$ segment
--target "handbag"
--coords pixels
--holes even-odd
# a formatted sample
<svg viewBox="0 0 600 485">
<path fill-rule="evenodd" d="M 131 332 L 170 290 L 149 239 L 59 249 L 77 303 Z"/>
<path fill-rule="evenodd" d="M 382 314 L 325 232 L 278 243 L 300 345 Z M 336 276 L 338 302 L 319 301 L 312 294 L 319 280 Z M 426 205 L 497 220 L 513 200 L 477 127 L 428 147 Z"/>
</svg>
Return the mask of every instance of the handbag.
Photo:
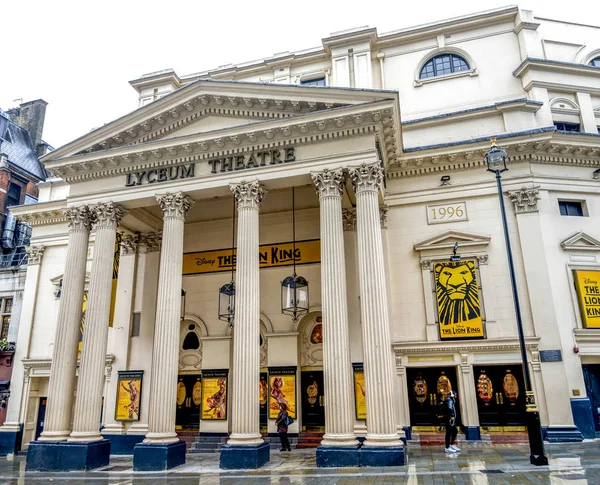
<svg viewBox="0 0 600 485">
<path fill-rule="evenodd" d="M 285 425 L 288 426 L 289 426 L 294 423 L 293 417 L 292 419 L 289 415 L 288 415 L 284 422 Z"/>
</svg>

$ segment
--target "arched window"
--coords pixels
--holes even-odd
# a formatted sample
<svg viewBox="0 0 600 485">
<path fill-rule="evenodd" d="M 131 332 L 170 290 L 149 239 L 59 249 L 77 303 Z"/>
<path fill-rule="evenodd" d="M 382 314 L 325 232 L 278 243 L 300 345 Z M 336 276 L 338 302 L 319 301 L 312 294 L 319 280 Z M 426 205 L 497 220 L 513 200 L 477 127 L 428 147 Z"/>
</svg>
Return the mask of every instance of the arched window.
<svg viewBox="0 0 600 485">
<path fill-rule="evenodd" d="M 466 60 L 458 55 L 452 54 L 441 54 L 443 55 L 438 55 L 430 59 L 422 68 L 420 72 L 419 79 L 423 79 L 445 75 L 457 72 L 468 71 L 470 68 Z"/>
<path fill-rule="evenodd" d="M 600 67 L 600 56 L 599 56 L 597 57 L 596 57 L 589 62 L 589 65 L 593 67 Z"/>
</svg>

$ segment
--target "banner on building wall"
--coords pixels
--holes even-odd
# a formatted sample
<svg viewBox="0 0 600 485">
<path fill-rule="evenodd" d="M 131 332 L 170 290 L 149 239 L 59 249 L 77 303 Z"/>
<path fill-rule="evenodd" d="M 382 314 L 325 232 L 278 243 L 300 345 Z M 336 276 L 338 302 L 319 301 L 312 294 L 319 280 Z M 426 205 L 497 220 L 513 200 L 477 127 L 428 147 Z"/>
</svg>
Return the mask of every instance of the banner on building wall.
<svg viewBox="0 0 600 485">
<path fill-rule="evenodd" d="M 109 327 L 113 327 L 115 308 L 117 287 L 118 275 L 120 260 L 120 249 L 122 237 L 122 234 L 117 232 L 116 236 L 114 253 L 113 266 L 111 296 L 109 319 Z"/>
<path fill-rule="evenodd" d="M 475 262 L 468 260 L 435 263 L 434 270 L 438 319 L 441 339 L 457 339 L 484 338 L 484 332 Z"/>
<path fill-rule="evenodd" d="M 280 403 L 286 403 L 288 414 L 291 418 L 296 419 L 296 367 L 278 367 L 276 368 L 269 368 L 269 419 L 276 419 L 280 410 Z"/>
<path fill-rule="evenodd" d="M 600 271 L 593 271 L 573 270 L 574 277 L 581 315 L 583 327 L 588 328 L 600 328 Z"/>
<path fill-rule="evenodd" d="M 236 265 L 236 250 L 228 249 L 187 253 L 183 254 L 183 275 L 188 275 L 230 271 Z M 261 268 L 294 265 L 294 246 L 292 242 L 265 245 L 261 245 L 259 249 L 259 263 Z M 300 241 L 295 242 L 295 257 L 296 265 L 315 263 L 320 263 L 320 239 Z"/>
<path fill-rule="evenodd" d="M 353 364 L 354 384 L 355 409 L 356 419 L 359 420 L 366 420 L 367 416 L 366 411 L 366 397 L 365 386 L 364 369 L 363 364 Z"/>
<path fill-rule="evenodd" d="M 115 412 L 115 420 L 120 421 L 140 421 L 140 405 L 142 386 L 143 369 L 142 371 L 118 371 L 117 394 Z"/>
<path fill-rule="evenodd" d="M 201 419 L 206 420 L 227 420 L 227 397 L 228 375 L 228 370 L 202 370 L 202 396 Z"/>
<path fill-rule="evenodd" d="M 79 335 L 78 348 L 78 359 L 81 355 L 83 333 L 85 322 L 87 308 L 87 304 L 88 294 L 85 290 L 83 297 L 82 307 L 82 311 L 80 321 Z"/>
</svg>

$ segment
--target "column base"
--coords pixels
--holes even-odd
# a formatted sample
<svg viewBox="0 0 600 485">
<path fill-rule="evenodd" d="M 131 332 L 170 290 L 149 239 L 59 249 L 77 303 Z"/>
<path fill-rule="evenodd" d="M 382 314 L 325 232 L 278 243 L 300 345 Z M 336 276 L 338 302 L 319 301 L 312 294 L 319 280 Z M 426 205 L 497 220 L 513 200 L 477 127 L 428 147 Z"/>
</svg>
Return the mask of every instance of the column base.
<svg viewBox="0 0 600 485">
<path fill-rule="evenodd" d="M 405 446 L 393 447 L 372 447 L 364 446 L 360 448 L 360 467 L 366 467 L 397 466 L 404 466 L 406 457 L 405 454 Z"/>
<path fill-rule="evenodd" d="M 344 447 L 322 446 L 318 446 L 316 453 L 316 461 L 317 467 L 328 467 L 332 468 L 345 467 L 360 467 L 359 447 Z"/>
<path fill-rule="evenodd" d="M 468 440 L 481 440 L 480 427 L 478 426 L 463 426 L 463 431 L 465 435 L 465 439 Z"/>
<path fill-rule="evenodd" d="M 113 434 L 102 434 L 103 438 L 110 440 L 111 444 L 111 454 L 116 455 L 133 455 L 135 445 L 142 442 L 145 436 L 140 434 L 141 435 Z"/>
<path fill-rule="evenodd" d="M 222 445 L 220 449 L 220 469 L 255 469 L 259 468 L 270 461 L 270 443 L 263 443 L 257 446 L 246 446 Z"/>
<path fill-rule="evenodd" d="M 566 442 L 579 442 L 583 441 L 583 437 L 580 431 L 574 426 L 548 426 L 548 427 L 544 435 L 545 440 L 551 443 Z"/>
<path fill-rule="evenodd" d="M 47 471 L 51 472 L 66 471 L 85 471 L 108 465 L 110 455 L 111 445 L 109 440 L 105 440 L 88 443 L 64 442 L 49 442 L 33 441 L 29 445 L 26 462 L 26 471 Z"/>
<path fill-rule="evenodd" d="M 3 430 L 0 431 L 0 456 L 5 456 L 9 454 L 18 452 L 21 448 L 22 430 L 23 425 L 20 423 L 18 431 L 8 430 L 7 431 Z"/>
<path fill-rule="evenodd" d="M 185 463 L 186 444 L 181 440 L 175 443 L 165 444 L 149 444 L 139 443 L 134 446 L 133 471 L 164 471 L 175 467 Z"/>
</svg>

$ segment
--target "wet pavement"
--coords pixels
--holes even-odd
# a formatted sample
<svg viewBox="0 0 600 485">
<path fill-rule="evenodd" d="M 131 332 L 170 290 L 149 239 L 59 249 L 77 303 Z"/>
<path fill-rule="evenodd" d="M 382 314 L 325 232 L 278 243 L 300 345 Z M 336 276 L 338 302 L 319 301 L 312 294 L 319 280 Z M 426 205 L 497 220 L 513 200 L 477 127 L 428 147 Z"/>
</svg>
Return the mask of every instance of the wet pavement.
<svg viewBox="0 0 600 485">
<path fill-rule="evenodd" d="M 550 466 L 534 467 L 529 463 L 528 444 L 464 444 L 460 453 L 446 454 L 441 447 L 409 445 L 407 467 L 320 469 L 315 466 L 315 449 L 271 453 L 271 461 L 261 469 L 253 471 L 219 471 L 217 454 L 199 455 L 188 454 L 186 464 L 164 473 L 133 472 L 131 457 L 112 457 L 108 467 L 89 472 L 49 473 L 43 472 L 25 472 L 25 456 L 17 456 L 12 459 L 0 458 L 0 484 L 20 485 L 27 484 L 61 484 L 125 485 L 174 484 L 178 485 L 293 484 L 319 485 L 324 484 L 362 484 L 366 485 L 395 484 L 415 485 L 420 484 L 442 485 L 449 484 L 507 484 L 600 485 L 600 441 L 587 441 L 583 443 L 545 445 Z"/>
</svg>

